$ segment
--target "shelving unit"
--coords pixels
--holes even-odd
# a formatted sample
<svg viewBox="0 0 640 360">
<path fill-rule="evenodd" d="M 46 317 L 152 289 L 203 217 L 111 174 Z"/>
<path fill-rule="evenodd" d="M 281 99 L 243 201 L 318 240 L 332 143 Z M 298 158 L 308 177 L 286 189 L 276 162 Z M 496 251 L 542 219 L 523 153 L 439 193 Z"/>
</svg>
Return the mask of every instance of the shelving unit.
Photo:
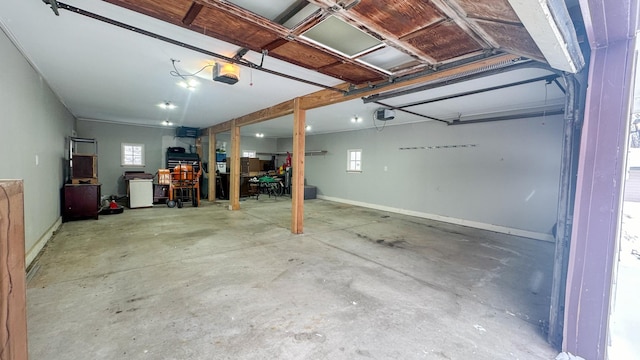
<svg viewBox="0 0 640 360">
<path fill-rule="evenodd" d="M 69 157 L 68 161 L 69 177 L 67 182 L 64 186 L 62 193 L 63 197 L 63 221 L 91 218 L 98 219 L 100 206 L 101 186 L 98 182 L 98 168 L 97 159 L 98 147 L 96 139 L 91 138 L 69 137 Z M 82 148 L 82 152 L 79 151 L 82 144 L 88 144 Z"/>
<path fill-rule="evenodd" d="M 328 151 L 324 150 L 307 150 L 309 151 L 305 151 L 305 156 L 312 156 L 323 155 L 327 154 Z M 278 152 L 258 152 L 255 154 L 259 155 L 280 156 L 285 156 L 287 155 L 287 151 L 282 151 Z M 293 153 L 290 150 L 289 153 Z"/>
<path fill-rule="evenodd" d="M 91 138 L 69 137 L 69 157 L 68 161 L 69 171 L 69 183 L 79 183 L 98 184 L 98 166 L 97 162 L 98 146 L 96 139 Z M 92 149 L 88 151 L 79 152 L 79 146 L 82 144 L 88 144 Z"/>
</svg>

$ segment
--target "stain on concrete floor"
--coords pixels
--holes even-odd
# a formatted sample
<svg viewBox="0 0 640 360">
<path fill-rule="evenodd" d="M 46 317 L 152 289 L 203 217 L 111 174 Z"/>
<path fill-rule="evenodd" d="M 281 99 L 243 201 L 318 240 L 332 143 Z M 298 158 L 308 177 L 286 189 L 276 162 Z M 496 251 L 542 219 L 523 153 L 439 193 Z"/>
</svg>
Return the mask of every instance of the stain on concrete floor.
<svg viewBox="0 0 640 360">
<path fill-rule="evenodd" d="M 288 229 L 291 205 L 285 198 L 244 201 L 240 211 L 230 213 L 223 204 L 204 203 L 198 208 L 169 209 L 163 206 L 147 209 L 126 210 L 124 214 L 64 224 L 38 260 L 39 268 L 28 283 L 28 315 L 30 359 L 465 359 L 552 359 L 556 353 L 545 341 L 541 327 L 548 314 L 553 245 L 543 242 L 338 204 L 320 200 L 305 201 L 305 235 L 292 235 Z"/>
</svg>

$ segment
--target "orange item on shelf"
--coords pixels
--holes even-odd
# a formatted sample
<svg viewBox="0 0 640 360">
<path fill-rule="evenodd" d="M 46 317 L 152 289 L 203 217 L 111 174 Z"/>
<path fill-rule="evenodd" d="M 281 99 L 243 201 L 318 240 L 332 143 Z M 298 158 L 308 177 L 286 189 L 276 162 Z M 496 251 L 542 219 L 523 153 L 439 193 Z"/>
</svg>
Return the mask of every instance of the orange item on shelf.
<svg viewBox="0 0 640 360">
<path fill-rule="evenodd" d="M 194 180 L 195 174 L 193 170 L 193 166 L 188 164 L 180 164 L 174 167 L 174 171 L 172 173 L 172 177 L 174 181 L 185 180 Z"/>
</svg>

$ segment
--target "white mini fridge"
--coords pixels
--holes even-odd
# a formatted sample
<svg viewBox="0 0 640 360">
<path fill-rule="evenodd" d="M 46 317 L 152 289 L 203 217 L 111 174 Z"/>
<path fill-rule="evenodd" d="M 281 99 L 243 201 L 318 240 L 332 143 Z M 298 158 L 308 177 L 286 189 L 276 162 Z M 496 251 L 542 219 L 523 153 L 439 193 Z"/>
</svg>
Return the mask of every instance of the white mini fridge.
<svg viewBox="0 0 640 360">
<path fill-rule="evenodd" d="M 128 181 L 128 188 L 129 208 L 134 208 L 153 207 L 153 179 L 133 179 Z"/>
</svg>

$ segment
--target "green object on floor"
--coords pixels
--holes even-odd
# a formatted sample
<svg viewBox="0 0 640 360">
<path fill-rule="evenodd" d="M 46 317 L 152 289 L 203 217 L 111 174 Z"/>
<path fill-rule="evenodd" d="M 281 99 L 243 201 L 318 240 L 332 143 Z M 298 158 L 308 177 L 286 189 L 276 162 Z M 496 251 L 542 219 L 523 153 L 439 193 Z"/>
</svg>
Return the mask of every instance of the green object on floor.
<svg viewBox="0 0 640 360">
<path fill-rule="evenodd" d="M 274 177 L 265 176 L 260 178 L 259 179 L 260 182 L 264 182 L 271 183 L 279 181 L 273 178 Z"/>
</svg>

